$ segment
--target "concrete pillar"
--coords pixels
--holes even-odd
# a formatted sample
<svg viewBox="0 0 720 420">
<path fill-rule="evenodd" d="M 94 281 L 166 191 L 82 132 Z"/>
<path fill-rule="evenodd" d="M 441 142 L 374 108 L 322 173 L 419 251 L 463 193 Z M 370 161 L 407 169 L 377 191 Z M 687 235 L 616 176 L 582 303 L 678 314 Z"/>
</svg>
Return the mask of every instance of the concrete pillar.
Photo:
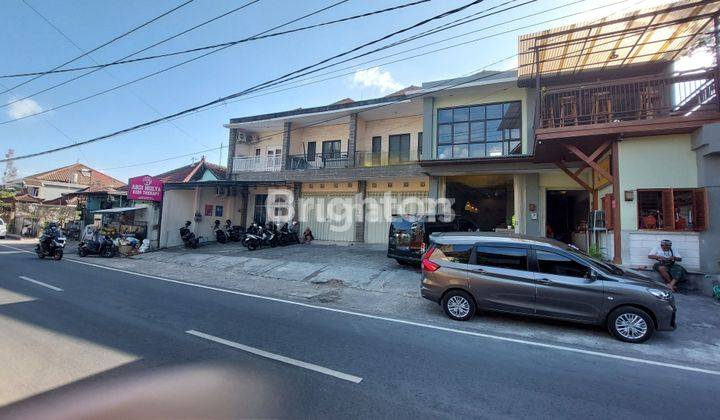
<svg viewBox="0 0 720 420">
<path fill-rule="evenodd" d="M 236 148 L 238 131 L 239 130 L 231 128 L 230 130 L 229 128 L 228 145 L 227 168 L 226 179 L 231 181 L 233 174 L 233 162 Z"/>
<path fill-rule="evenodd" d="M 294 215 L 293 220 L 299 220 L 300 215 L 299 214 L 300 209 L 301 191 L 301 182 L 295 182 L 292 189 L 293 193 L 293 203 Z"/>
<path fill-rule="evenodd" d="M 355 242 L 364 243 L 365 219 L 365 209 L 366 187 L 367 181 L 358 181 L 358 192 L 355 197 L 355 213 L 354 217 L 355 223 Z"/>
<path fill-rule="evenodd" d="M 248 201 L 249 197 L 248 190 L 246 186 L 242 186 L 238 192 L 241 199 L 240 207 L 238 211 L 240 215 L 240 224 L 246 227 L 246 229 L 249 224 L 247 220 Z"/>
<path fill-rule="evenodd" d="M 349 129 L 348 138 L 348 164 L 350 168 L 355 166 L 357 143 L 357 121 L 358 117 L 357 113 L 354 113 L 349 116 L 348 131 Z"/>
<path fill-rule="evenodd" d="M 434 146 L 433 148 L 434 140 L 434 97 L 425 97 L 423 100 L 423 139 L 421 160 L 429 160 L 433 159 L 434 153 Z"/>
<path fill-rule="evenodd" d="M 535 173 L 525 174 L 525 205 L 524 212 L 526 216 L 525 219 L 525 234 L 532 236 L 540 236 L 541 232 L 540 225 L 539 211 L 540 201 L 540 197 L 539 174 Z M 531 210 L 532 207 L 534 211 Z"/>
<path fill-rule="evenodd" d="M 284 125 L 283 137 L 282 152 L 282 169 L 286 170 L 290 169 L 291 165 L 289 156 L 290 156 L 291 137 L 292 123 L 290 122 L 285 122 Z"/>
<path fill-rule="evenodd" d="M 200 187 L 195 187 L 194 192 L 194 210 L 192 223 L 193 233 L 198 237 L 198 223 L 194 216 L 197 214 L 202 214 L 201 203 L 201 194 Z"/>
</svg>

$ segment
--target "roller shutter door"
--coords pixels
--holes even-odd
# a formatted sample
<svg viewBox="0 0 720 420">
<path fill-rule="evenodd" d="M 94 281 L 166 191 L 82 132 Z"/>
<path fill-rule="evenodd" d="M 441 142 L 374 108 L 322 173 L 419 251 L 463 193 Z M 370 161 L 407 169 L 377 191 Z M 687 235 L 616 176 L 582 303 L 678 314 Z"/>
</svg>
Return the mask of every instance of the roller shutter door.
<svg viewBox="0 0 720 420">
<path fill-rule="evenodd" d="M 366 204 L 365 217 L 365 243 L 387 244 L 388 239 L 389 221 L 382 217 L 378 218 L 373 216 L 373 211 L 370 206 Z M 402 212 L 399 204 L 405 199 L 409 197 L 425 200 L 428 196 L 427 192 L 393 192 L 391 194 L 396 204 L 395 208 L 391 209 L 390 214 L 398 214 Z M 367 193 L 368 199 L 373 199 L 385 206 L 389 205 L 380 201 L 386 193 Z M 421 211 L 426 213 L 428 209 L 419 209 L 415 207 L 404 209 L 411 214 Z M 384 208 L 381 208 L 380 215 L 384 214 Z"/>
<path fill-rule="evenodd" d="M 335 204 L 331 206 L 336 215 L 342 215 L 342 221 L 336 221 L 330 220 L 328 210 L 332 199 L 337 198 L 341 199 L 343 203 L 354 203 L 355 194 L 302 194 L 303 201 L 307 199 L 312 199 L 314 206 L 308 206 L 300 209 L 301 215 L 300 230 L 301 234 L 308 226 L 312 231 L 315 239 L 319 240 L 351 242 L 355 240 L 355 221 L 352 214 L 346 214 L 342 204 Z M 348 228 L 344 229 L 348 216 L 350 221 Z M 324 203 L 322 210 L 318 208 L 318 203 Z"/>
</svg>

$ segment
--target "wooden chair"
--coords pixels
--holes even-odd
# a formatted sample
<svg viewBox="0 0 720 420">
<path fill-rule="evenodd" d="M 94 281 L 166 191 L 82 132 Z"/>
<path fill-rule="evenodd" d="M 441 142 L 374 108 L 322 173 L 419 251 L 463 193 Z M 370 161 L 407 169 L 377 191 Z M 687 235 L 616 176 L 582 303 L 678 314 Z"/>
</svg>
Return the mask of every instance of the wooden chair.
<svg viewBox="0 0 720 420">
<path fill-rule="evenodd" d="M 612 122 L 612 99 L 610 93 L 606 91 L 596 92 L 592 94 L 593 104 L 591 119 L 593 124 L 608 122 Z"/>
<path fill-rule="evenodd" d="M 662 103 L 662 96 L 659 87 L 655 86 L 648 86 L 640 88 L 640 119 L 651 119 L 660 114 Z"/>
<path fill-rule="evenodd" d="M 578 125 L 577 100 L 575 96 L 565 96 L 560 98 L 560 113 L 559 126 L 572 125 Z"/>
</svg>

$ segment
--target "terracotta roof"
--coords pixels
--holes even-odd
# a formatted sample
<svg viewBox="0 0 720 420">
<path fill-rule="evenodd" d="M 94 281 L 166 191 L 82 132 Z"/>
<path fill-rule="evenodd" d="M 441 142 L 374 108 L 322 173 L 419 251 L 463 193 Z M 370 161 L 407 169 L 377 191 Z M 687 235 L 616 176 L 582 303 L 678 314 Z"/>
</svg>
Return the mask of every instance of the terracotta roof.
<svg viewBox="0 0 720 420">
<path fill-rule="evenodd" d="M 168 183 L 189 182 L 198 179 L 203 172 L 203 170 L 210 170 L 216 178 L 221 180 L 226 178 L 227 170 L 225 167 L 213 164 L 206 161 L 203 157 L 200 161 L 154 176 L 164 183 Z"/>
<path fill-rule="evenodd" d="M 68 206 L 77 205 L 78 201 L 78 197 L 71 197 L 64 196 L 50 200 L 47 200 L 43 201 L 43 204 L 50 205 L 66 205 Z"/>
<path fill-rule="evenodd" d="M 128 192 L 115 187 L 103 185 L 96 183 L 78 191 L 71 193 L 67 194 L 68 197 L 71 197 L 79 195 L 94 194 L 124 195 Z"/>
<path fill-rule="evenodd" d="M 49 171 L 36 174 L 24 178 L 24 182 L 28 185 L 37 185 L 44 181 L 60 182 L 84 185 L 102 185 L 117 188 L 126 184 L 101 172 L 79 163 L 74 164 Z"/>
<path fill-rule="evenodd" d="M 352 103 L 355 102 L 353 99 L 349 98 L 345 98 L 338 101 L 332 103 L 331 105 L 346 104 Z"/>
</svg>

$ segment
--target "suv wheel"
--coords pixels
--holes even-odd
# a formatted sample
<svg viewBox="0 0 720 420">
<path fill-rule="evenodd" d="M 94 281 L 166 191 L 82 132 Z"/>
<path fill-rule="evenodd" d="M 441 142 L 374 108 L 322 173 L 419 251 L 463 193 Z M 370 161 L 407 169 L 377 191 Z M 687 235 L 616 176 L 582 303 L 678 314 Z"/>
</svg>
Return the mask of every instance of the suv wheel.
<svg viewBox="0 0 720 420">
<path fill-rule="evenodd" d="M 633 343 L 641 343 L 646 341 L 652 337 L 655 329 L 652 318 L 643 310 L 632 307 L 626 306 L 615 309 L 609 316 L 607 321 L 609 332 L 618 339 L 622 341 Z"/>
<path fill-rule="evenodd" d="M 464 321 L 472 318 L 475 312 L 476 308 L 474 301 L 468 293 L 460 290 L 453 290 L 446 294 L 442 301 L 442 306 L 447 316 L 453 320 Z"/>
</svg>

